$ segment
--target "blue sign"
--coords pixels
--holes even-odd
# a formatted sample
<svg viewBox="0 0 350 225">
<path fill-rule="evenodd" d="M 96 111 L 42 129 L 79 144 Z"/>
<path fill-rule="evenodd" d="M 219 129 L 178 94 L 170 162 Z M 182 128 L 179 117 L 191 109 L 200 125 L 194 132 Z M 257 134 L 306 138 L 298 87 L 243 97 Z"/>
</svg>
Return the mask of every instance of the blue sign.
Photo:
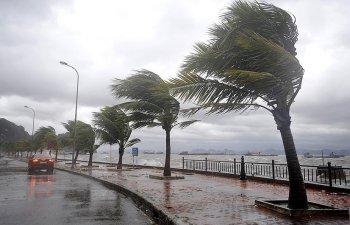
<svg viewBox="0 0 350 225">
<path fill-rule="evenodd" d="M 132 156 L 138 156 L 138 149 L 139 148 L 136 147 L 132 148 Z"/>
</svg>

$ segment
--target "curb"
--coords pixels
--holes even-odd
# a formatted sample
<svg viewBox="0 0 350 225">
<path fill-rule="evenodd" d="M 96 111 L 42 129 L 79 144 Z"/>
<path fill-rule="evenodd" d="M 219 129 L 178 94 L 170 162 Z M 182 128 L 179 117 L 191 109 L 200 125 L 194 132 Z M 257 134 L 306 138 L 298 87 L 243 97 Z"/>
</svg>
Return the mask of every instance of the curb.
<svg viewBox="0 0 350 225">
<path fill-rule="evenodd" d="M 158 208 L 140 195 L 120 185 L 109 182 L 92 176 L 67 169 L 56 167 L 55 168 L 55 169 L 78 175 L 97 181 L 110 188 L 126 196 L 131 198 L 135 205 L 151 218 L 156 224 L 163 225 L 179 225 L 184 223 L 180 223 L 173 221 L 177 219 L 176 218 L 172 218 L 169 216 L 162 210 Z"/>
</svg>

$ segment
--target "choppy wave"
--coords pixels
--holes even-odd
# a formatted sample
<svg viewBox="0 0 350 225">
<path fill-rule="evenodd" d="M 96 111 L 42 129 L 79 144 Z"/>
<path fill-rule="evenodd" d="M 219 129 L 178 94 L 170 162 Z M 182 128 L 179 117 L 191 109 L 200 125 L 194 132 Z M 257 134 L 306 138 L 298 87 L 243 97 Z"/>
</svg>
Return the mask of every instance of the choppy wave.
<svg viewBox="0 0 350 225">
<path fill-rule="evenodd" d="M 237 162 L 241 162 L 241 155 L 190 155 L 186 156 L 175 154 L 171 154 L 171 167 L 176 168 L 182 168 L 182 161 L 183 157 L 186 159 L 204 160 L 206 157 L 208 160 L 223 161 L 234 161 L 235 158 Z M 350 167 L 350 156 L 346 156 L 341 158 L 325 158 L 324 161 L 320 158 L 306 158 L 301 155 L 297 157 L 299 157 L 299 161 L 301 165 L 314 165 L 316 166 L 325 164 L 326 166 L 328 161 L 333 165 L 341 166 L 346 167 Z M 134 164 L 136 165 L 159 166 L 163 166 L 165 161 L 165 154 L 144 154 L 140 153 L 138 157 L 134 157 Z M 275 163 L 279 163 L 283 164 L 286 163 L 285 155 L 281 155 L 277 156 L 245 156 L 245 162 L 264 163 L 271 163 L 274 159 Z M 95 153 L 93 157 L 93 161 L 118 162 L 118 155 L 113 152 L 111 154 L 107 153 Z M 128 164 L 133 164 L 133 159 L 132 154 L 126 153 L 123 158 L 123 163 Z M 84 160 L 88 160 L 89 155 L 80 155 L 78 159 Z M 71 155 L 61 155 L 62 158 L 71 159 Z"/>
</svg>

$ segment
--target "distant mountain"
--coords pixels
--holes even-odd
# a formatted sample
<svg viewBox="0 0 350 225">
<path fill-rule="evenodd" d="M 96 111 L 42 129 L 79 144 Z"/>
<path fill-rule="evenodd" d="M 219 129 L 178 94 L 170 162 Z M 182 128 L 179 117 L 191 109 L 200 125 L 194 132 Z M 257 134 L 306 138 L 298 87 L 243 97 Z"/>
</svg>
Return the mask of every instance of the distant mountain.
<svg viewBox="0 0 350 225">
<path fill-rule="evenodd" d="M 337 155 L 350 155 L 350 148 L 348 149 L 337 150 L 331 149 L 327 149 L 313 150 L 307 151 L 309 150 L 301 150 L 300 153 L 310 153 L 312 155 L 321 155 L 323 151 L 323 155 L 331 155 L 329 154 L 333 153 Z"/>
<path fill-rule="evenodd" d="M 3 118 L 0 118 L 0 142 L 7 141 L 17 141 L 25 139 L 30 139 L 31 137 L 25 130 L 23 126 L 19 126 L 14 123 L 7 120 Z"/>
<path fill-rule="evenodd" d="M 242 155 L 247 153 L 248 152 L 255 153 L 259 152 L 262 154 L 271 154 L 284 155 L 285 153 L 283 149 L 275 149 L 271 148 L 267 149 L 259 149 L 243 150 L 230 150 L 226 149 L 222 150 L 210 149 L 200 148 L 196 148 L 189 151 L 187 152 L 192 153 L 196 153 L 217 154 L 221 153 L 222 154 L 231 154 Z M 297 149 L 297 153 L 301 155 L 307 153 L 309 153 L 313 155 L 321 155 L 323 150 L 323 155 L 330 155 L 332 152 L 337 155 L 350 155 L 350 148 L 348 149 L 344 149 L 340 150 L 330 149 L 310 150 L 306 149 Z"/>
</svg>

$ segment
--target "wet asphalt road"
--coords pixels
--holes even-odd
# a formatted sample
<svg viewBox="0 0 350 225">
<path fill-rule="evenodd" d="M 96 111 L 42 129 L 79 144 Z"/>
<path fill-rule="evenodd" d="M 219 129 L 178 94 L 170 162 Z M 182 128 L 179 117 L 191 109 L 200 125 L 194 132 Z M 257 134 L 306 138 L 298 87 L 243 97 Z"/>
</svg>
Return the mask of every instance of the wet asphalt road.
<svg viewBox="0 0 350 225">
<path fill-rule="evenodd" d="M 55 170 L 53 175 L 40 174 L 32 175 L 28 175 L 23 170 L 27 164 L 20 162 L 12 161 L 5 165 L 3 157 L 0 161 L 0 225 L 36 225 L 40 224 L 59 225 L 66 224 L 81 225 L 79 224 L 95 225 L 120 224 L 124 225 L 153 224 L 151 220 L 140 210 L 133 204 L 131 200 L 113 190 L 109 189 L 95 181 L 75 175 Z"/>
</svg>

